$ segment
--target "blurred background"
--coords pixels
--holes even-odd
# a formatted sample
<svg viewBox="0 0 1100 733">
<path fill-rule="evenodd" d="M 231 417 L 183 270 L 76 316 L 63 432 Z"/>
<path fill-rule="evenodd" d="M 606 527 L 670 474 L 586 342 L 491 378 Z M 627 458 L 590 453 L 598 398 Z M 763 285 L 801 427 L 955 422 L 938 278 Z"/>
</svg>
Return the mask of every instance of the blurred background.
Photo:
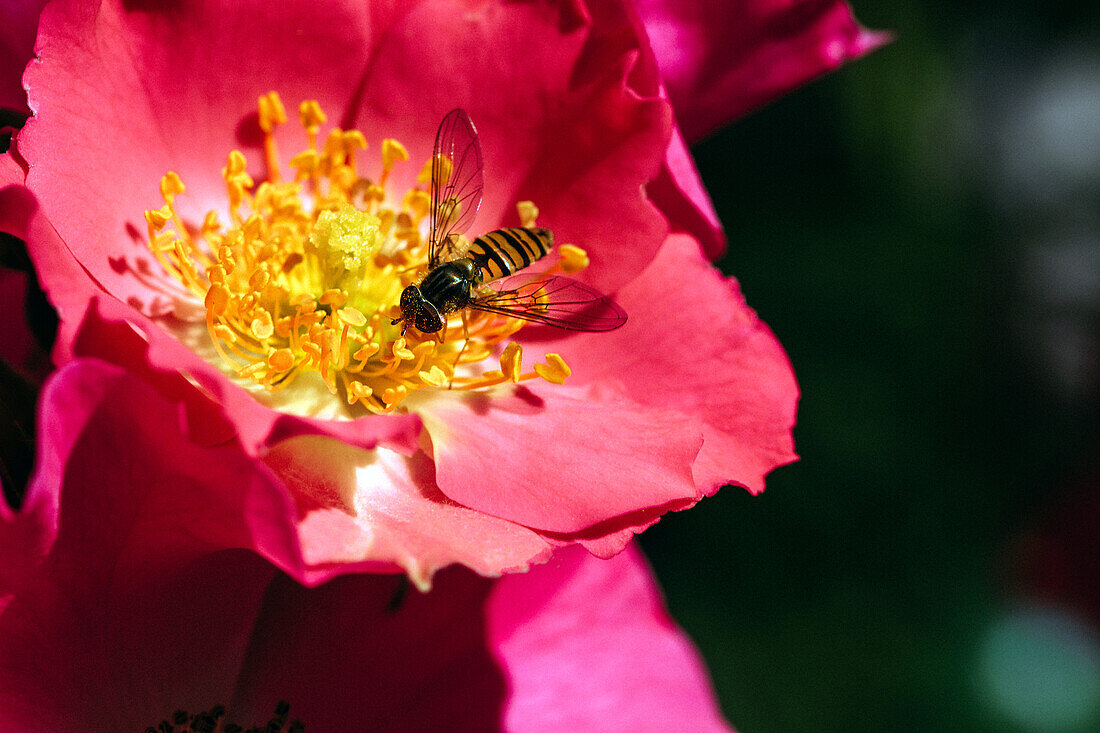
<svg viewBox="0 0 1100 733">
<path fill-rule="evenodd" d="M 687 512 L 667 516 L 642 537 L 675 616 L 697 642 L 711 670 L 726 715 L 742 733 L 782 731 L 1045 731 L 1071 733 L 1100 730 L 1100 41 L 1100 8 L 1095 3 L 854 0 L 855 15 L 868 27 L 896 31 L 895 42 L 698 143 L 692 150 L 731 242 L 721 268 L 740 279 L 748 301 L 775 331 L 792 359 L 803 392 L 795 438 L 802 461 L 774 472 L 760 497 L 729 487 Z"/>
</svg>

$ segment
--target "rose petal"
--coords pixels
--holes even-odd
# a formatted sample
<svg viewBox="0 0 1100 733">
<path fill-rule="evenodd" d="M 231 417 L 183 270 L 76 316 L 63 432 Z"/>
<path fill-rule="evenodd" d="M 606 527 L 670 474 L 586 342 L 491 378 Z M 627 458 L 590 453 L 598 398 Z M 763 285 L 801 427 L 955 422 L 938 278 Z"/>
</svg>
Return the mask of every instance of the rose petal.
<svg viewBox="0 0 1100 733">
<path fill-rule="evenodd" d="M 157 542 L 177 542 L 179 554 L 210 547 L 255 549 L 288 569 L 300 568 L 300 553 L 288 518 L 294 515 L 285 491 L 271 475 L 235 446 L 201 446 L 190 440 L 187 413 L 163 397 L 135 375 L 100 361 L 77 359 L 53 375 L 42 392 L 38 431 L 39 443 L 55 452 L 56 460 L 36 467 L 31 490 L 56 494 L 64 491 L 62 511 L 98 513 L 96 502 L 105 502 L 107 492 L 113 504 L 127 500 L 134 516 L 114 518 L 118 521 L 134 521 Z M 186 541 L 172 538 L 175 532 L 185 533 Z M 114 482 L 105 482 L 104 476 L 115 476 Z"/>
<path fill-rule="evenodd" d="M 745 303 L 734 280 L 725 280 L 701 253 L 697 242 L 684 235 L 672 235 L 649 269 L 616 296 L 631 318 L 624 327 L 610 333 L 578 335 L 553 344 L 572 367 L 574 384 L 597 383 L 611 378 L 624 387 L 633 401 L 698 417 L 705 422 L 705 440 L 694 466 L 695 481 L 709 494 L 725 483 L 736 483 L 755 493 L 762 490 L 765 473 L 794 459 L 791 435 L 799 392 L 789 362 L 774 335 Z M 524 349 L 536 360 L 547 346 L 533 343 Z"/>
<path fill-rule="evenodd" d="M 386 450 L 364 451 L 327 438 L 301 437 L 282 442 L 270 449 L 264 461 L 295 490 L 303 517 L 299 528 L 306 560 L 311 567 L 309 582 L 317 582 L 335 570 L 348 571 L 344 564 L 368 561 L 402 566 L 417 585 L 426 590 L 436 570 L 457 562 L 487 576 L 525 569 L 533 562 L 542 562 L 549 557 L 550 545 L 524 527 L 458 505 L 445 497 L 435 485 L 433 464 L 423 453 L 407 458 Z"/>
<path fill-rule="evenodd" d="M 274 701 L 284 699 L 291 703 L 291 717 L 301 718 L 307 730 L 364 730 L 377 731 L 438 730 L 474 731 L 495 729 L 507 691 L 501 672 L 485 643 L 484 601 L 490 582 L 459 570 L 442 573 L 430 594 L 410 592 L 401 599 L 394 578 L 374 576 L 342 577 L 315 589 L 305 589 L 282 577 L 275 578 L 256 619 L 251 649 L 243 664 L 233 706 L 245 719 L 266 720 Z"/>
<path fill-rule="evenodd" d="M 617 395 L 592 395 L 565 387 L 535 387 L 498 388 L 487 393 L 450 393 L 416 406 L 431 437 L 439 486 L 447 496 L 465 506 L 531 527 L 552 532 L 576 532 L 612 518 L 645 508 L 699 498 L 689 470 L 699 448 L 699 425 L 689 417 L 666 410 L 642 407 Z"/>
<path fill-rule="evenodd" d="M 0 618 L 1 728 L 17 730 L 63 730 L 77 719 L 101 729 L 140 729 L 151 710 L 163 711 L 168 680 L 189 676 L 221 690 L 236 677 L 233 666 L 217 666 L 236 644 L 238 652 L 249 639 L 222 612 L 227 601 L 191 592 L 197 578 L 231 588 L 239 604 L 251 594 L 237 567 L 210 553 L 224 548 L 252 547 L 283 563 L 297 556 L 293 535 L 277 517 L 286 515 L 284 495 L 244 457 L 230 449 L 200 449 L 181 439 L 166 404 L 150 389 L 115 367 L 79 359 L 55 373 L 43 388 L 38 429 L 39 452 L 35 475 L 17 522 L 38 518 L 45 530 L 26 545 L 24 556 L 37 556 L 56 528 L 48 562 L 27 565 Z M 181 632 L 206 617 L 218 619 L 218 628 L 198 636 Z M 118 665 L 119 659 L 132 659 L 155 644 L 162 654 L 141 656 L 141 665 Z M 246 556 L 269 576 L 273 569 L 254 555 Z M 154 616 L 163 624 L 154 636 L 146 636 Z M 202 568 L 188 566 L 201 556 L 207 558 Z M 148 713 L 129 718 L 135 707 Z"/>
<path fill-rule="evenodd" d="M 678 127 L 676 127 L 670 140 L 661 173 L 646 189 L 649 196 L 671 222 L 674 231 L 685 232 L 695 237 L 702 245 L 708 257 L 714 261 L 725 251 L 726 240 L 723 228 Z"/>
<path fill-rule="evenodd" d="M 675 501 L 665 505 L 652 507 L 614 518 L 575 533 L 559 533 L 539 532 L 542 536 L 557 546 L 579 545 L 598 558 L 609 559 L 623 551 L 634 537 L 656 523 L 667 511 L 679 511 L 689 508 L 695 504 L 697 499 Z"/>
<path fill-rule="evenodd" d="M 25 177 L 25 171 L 9 150 L 8 152 L 0 153 L 0 190 L 12 185 L 23 185 Z M 8 205 L 0 207 L 0 225 L 5 227 L 2 231 L 7 231 L 6 227 L 11 226 L 13 214 Z"/>
<path fill-rule="evenodd" d="M 636 0 L 686 140 L 693 142 L 735 118 L 823 74 L 888 42 L 890 35 L 865 30 L 856 23 L 846 2 L 839 0 Z"/>
<path fill-rule="evenodd" d="M 112 361 L 150 383 L 187 414 L 188 439 L 202 445 L 232 444 L 263 460 L 283 478 L 298 503 L 298 511 L 287 519 L 295 523 L 305 555 L 299 579 L 316 584 L 338 573 L 364 569 L 389 571 L 396 565 L 404 568 L 424 587 L 438 568 L 458 561 L 488 576 L 518 570 L 546 558 L 550 545 L 528 529 L 457 505 L 435 489 L 431 463 L 422 455 L 409 459 L 378 446 L 396 447 L 411 454 L 415 451 L 421 421 L 414 415 L 374 416 L 352 421 L 313 420 L 284 415 L 258 404 L 238 387 L 228 384 L 214 369 L 125 306 L 108 302 L 91 307 L 75 343 L 78 354 L 110 353 Z M 215 402 L 209 398 L 222 390 Z"/>
<path fill-rule="evenodd" d="M 517 731 L 730 731 L 721 715 L 697 652 L 669 618 L 644 560 L 636 549 L 629 549 L 611 560 L 597 560 L 578 550 L 557 552 L 554 562 L 527 575 L 506 577 L 497 585 L 490 603 L 490 638 L 513 689 L 505 713 L 505 728 Z"/>
</svg>

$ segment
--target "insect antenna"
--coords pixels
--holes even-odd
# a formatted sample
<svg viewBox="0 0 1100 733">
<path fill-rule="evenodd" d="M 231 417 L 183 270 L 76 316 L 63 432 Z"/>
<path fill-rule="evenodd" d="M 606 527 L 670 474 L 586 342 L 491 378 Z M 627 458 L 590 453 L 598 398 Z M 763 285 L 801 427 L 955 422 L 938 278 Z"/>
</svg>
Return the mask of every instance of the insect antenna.
<svg viewBox="0 0 1100 733">
<path fill-rule="evenodd" d="M 401 335 L 404 336 L 408 327 L 408 321 L 403 315 L 399 317 L 391 320 L 391 325 L 395 325 L 399 323 L 403 323 L 401 331 Z"/>
</svg>

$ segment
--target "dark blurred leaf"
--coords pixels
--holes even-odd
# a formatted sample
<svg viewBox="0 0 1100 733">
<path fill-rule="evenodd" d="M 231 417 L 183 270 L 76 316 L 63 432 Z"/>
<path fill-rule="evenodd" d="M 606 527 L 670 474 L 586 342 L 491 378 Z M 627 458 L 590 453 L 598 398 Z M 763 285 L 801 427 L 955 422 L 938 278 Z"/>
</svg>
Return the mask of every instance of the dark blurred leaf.
<svg viewBox="0 0 1100 733">
<path fill-rule="evenodd" d="M 24 306 L 24 314 L 31 333 L 41 348 L 47 352 L 51 351 L 55 341 L 59 322 L 57 314 L 41 287 L 24 242 L 18 238 L 0 231 L 0 265 L 27 273 L 27 287 Z"/>
<path fill-rule="evenodd" d="M 35 416 L 37 389 L 4 362 L 0 360 L 0 481 L 3 485 L 4 498 L 10 507 L 16 509 L 20 507 L 33 468 L 35 448 Z"/>
</svg>

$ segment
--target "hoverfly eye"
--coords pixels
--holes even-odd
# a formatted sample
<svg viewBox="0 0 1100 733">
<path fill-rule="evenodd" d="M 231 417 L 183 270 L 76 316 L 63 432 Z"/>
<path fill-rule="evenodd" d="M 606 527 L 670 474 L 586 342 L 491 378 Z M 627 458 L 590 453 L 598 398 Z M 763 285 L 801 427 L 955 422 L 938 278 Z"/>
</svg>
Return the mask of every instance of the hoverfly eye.
<svg viewBox="0 0 1100 733">
<path fill-rule="evenodd" d="M 419 309 L 420 305 L 423 301 L 423 298 L 416 286 L 410 285 L 403 290 L 400 299 L 400 306 L 404 319 L 409 319 L 411 313 L 415 313 Z"/>
<path fill-rule="evenodd" d="M 424 333 L 433 333 L 442 329 L 443 321 L 437 310 L 426 300 L 417 286 L 407 286 L 401 294 L 400 305 L 403 316 L 393 322 L 404 321 L 403 332 L 410 322 L 419 330 Z"/>
<path fill-rule="evenodd" d="M 434 308 L 426 307 L 422 307 L 416 313 L 414 319 L 414 324 L 418 330 L 424 333 L 435 333 L 443 328 L 443 320 Z"/>
</svg>

